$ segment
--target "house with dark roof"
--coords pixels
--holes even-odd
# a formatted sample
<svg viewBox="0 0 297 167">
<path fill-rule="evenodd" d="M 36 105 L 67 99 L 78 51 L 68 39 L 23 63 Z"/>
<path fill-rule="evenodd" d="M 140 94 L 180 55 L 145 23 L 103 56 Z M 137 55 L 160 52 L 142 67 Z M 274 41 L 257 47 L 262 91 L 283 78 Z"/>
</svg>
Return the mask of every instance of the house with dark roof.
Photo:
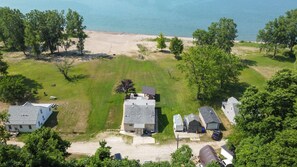
<svg viewBox="0 0 297 167">
<path fill-rule="evenodd" d="M 50 116 L 52 113 L 52 108 L 53 104 L 44 104 L 30 103 L 28 102 L 21 106 L 10 106 L 8 112 L 9 115 L 8 120 L 5 124 L 6 129 L 11 132 L 31 132 L 36 130 L 43 126 L 46 121 Z"/>
<path fill-rule="evenodd" d="M 156 92 L 155 88 L 146 86 L 143 86 L 142 89 L 142 93 L 150 99 L 155 99 L 156 93 Z"/>
<path fill-rule="evenodd" d="M 124 130 L 127 132 L 134 132 L 137 134 L 141 135 L 145 132 L 143 131 L 155 132 L 156 126 L 156 116 L 155 105 L 155 101 L 154 99 L 150 99 L 146 96 L 143 94 L 139 94 L 135 95 L 131 94 L 130 99 L 126 99 L 124 102 L 123 107 L 124 113 L 123 122 Z"/>
<path fill-rule="evenodd" d="M 206 106 L 199 108 L 199 115 L 202 125 L 206 128 L 204 129 L 211 130 L 218 130 L 220 127 L 221 122 L 217 115 L 213 109 L 213 108 Z"/>
<path fill-rule="evenodd" d="M 202 127 L 199 121 L 199 119 L 196 115 L 192 114 L 190 114 L 185 116 L 184 117 L 184 122 L 186 129 L 187 132 L 190 133 L 196 133 L 200 132 L 198 133 L 202 132 Z"/>
<path fill-rule="evenodd" d="M 226 101 L 228 102 L 222 102 L 222 106 L 221 108 L 224 113 L 229 121 L 230 121 L 231 124 L 236 124 L 235 119 L 234 119 L 237 114 L 238 116 L 239 110 L 239 105 L 241 104 L 236 98 L 232 97 L 231 97 Z"/>
<path fill-rule="evenodd" d="M 199 154 L 199 159 L 202 166 L 205 167 L 206 165 L 211 163 L 212 162 L 217 162 L 219 165 L 219 159 L 214 149 L 209 145 L 208 145 L 204 146 L 204 147 L 200 149 Z"/>
<path fill-rule="evenodd" d="M 178 132 L 182 132 L 184 129 L 184 124 L 182 118 L 180 114 L 177 114 L 173 116 L 173 125 L 174 131 Z"/>
</svg>

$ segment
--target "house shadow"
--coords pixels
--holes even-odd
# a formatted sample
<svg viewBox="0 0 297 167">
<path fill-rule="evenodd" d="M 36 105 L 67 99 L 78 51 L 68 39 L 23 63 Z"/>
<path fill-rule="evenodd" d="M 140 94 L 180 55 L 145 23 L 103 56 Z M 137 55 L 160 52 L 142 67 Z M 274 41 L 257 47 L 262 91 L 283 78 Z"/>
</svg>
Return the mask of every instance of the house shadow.
<svg viewBox="0 0 297 167">
<path fill-rule="evenodd" d="M 58 115 L 58 111 L 53 111 L 53 112 L 49 118 L 47 120 L 44 125 L 46 127 L 53 128 L 58 125 L 57 117 Z"/>
<path fill-rule="evenodd" d="M 161 99 L 160 94 L 155 94 L 155 100 L 156 102 L 160 102 Z"/>
<path fill-rule="evenodd" d="M 158 133 L 162 133 L 169 123 L 167 116 L 167 115 L 162 113 L 162 111 L 161 107 L 156 107 L 157 116 L 157 120 L 158 124 L 157 125 L 157 129 Z"/>
</svg>

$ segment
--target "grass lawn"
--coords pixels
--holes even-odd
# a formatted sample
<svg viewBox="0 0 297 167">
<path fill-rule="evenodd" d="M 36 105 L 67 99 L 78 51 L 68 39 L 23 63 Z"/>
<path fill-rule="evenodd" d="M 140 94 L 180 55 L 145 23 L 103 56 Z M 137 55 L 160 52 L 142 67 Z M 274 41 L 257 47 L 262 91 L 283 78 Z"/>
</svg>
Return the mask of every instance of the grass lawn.
<svg viewBox="0 0 297 167">
<path fill-rule="evenodd" d="M 176 67 L 177 61 L 168 55 L 157 60 L 141 61 L 124 56 L 120 56 L 111 60 L 103 59 L 86 62 L 75 65 L 70 74 L 84 76 L 80 80 L 73 82 L 66 81 L 53 63 L 32 60 L 10 61 L 9 74 L 21 74 L 36 81 L 42 85 L 42 89 L 39 90 L 38 99 L 39 102 L 53 102 L 59 105 L 58 110 L 48 122 L 48 126 L 52 127 L 65 136 L 68 140 L 84 140 L 96 135 L 99 132 L 108 129 L 119 129 L 122 119 L 122 111 L 124 95 L 115 93 L 114 90 L 121 79 L 132 79 L 135 85 L 137 91 L 141 91 L 141 87 L 145 85 L 155 87 L 160 97 L 160 102 L 157 102 L 159 123 L 159 133 L 153 136 L 159 141 L 167 141 L 174 138 L 173 131 L 173 123 L 172 118 L 174 114 L 179 114 L 184 115 L 192 113 L 197 113 L 198 103 L 195 99 L 195 92 L 188 87 L 185 78 Z M 240 84 L 245 88 L 250 85 L 254 85 L 261 89 L 264 87 L 265 81 L 271 74 L 267 72 L 265 73 L 263 69 L 281 69 L 286 67 L 292 68 L 294 64 L 290 61 L 273 60 L 258 53 L 252 53 L 241 57 L 250 63 L 248 68 L 243 69 L 240 78 Z M 55 96 L 59 99 L 55 101 L 49 101 L 49 96 Z M 228 129 L 231 125 L 225 125 Z M 51 85 L 56 83 L 56 87 Z M 44 96 L 45 91 L 48 96 Z M 222 112 L 218 114 L 222 117 Z M 171 73 L 173 77 L 168 74 Z"/>
</svg>

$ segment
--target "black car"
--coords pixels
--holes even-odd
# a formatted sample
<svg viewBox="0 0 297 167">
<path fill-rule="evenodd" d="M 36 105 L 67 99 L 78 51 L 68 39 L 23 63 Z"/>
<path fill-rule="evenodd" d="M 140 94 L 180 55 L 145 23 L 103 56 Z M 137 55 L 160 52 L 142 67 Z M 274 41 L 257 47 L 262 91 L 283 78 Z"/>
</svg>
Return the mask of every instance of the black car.
<svg viewBox="0 0 297 167">
<path fill-rule="evenodd" d="M 214 132 L 213 130 L 212 139 L 217 141 L 221 140 L 223 135 L 221 131 L 219 130 L 215 130 Z"/>
</svg>

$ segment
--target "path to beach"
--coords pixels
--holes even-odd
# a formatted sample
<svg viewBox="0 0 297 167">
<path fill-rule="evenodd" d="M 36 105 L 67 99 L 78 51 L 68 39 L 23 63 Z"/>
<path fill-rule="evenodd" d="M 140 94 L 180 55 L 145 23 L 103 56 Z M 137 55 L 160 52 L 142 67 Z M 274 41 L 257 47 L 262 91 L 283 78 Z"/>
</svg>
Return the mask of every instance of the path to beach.
<svg viewBox="0 0 297 167">
<path fill-rule="evenodd" d="M 176 150 L 176 142 L 165 144 L 160 145 L 156 144 L 128 144 L 123 141 L 122 137 L 118 136 L 110 136 L 105 139 L 108 145 L 112 147 L 111 152 L 112 154 L 117 153 L 121 153 L 123 157 L 127 157 L 130 159 L 137 159 L 141 162 L 150 161 L 159 161 L 170 160 L 170 154 Z M 67 151 L 73 154 L 78 154 L 93 155 L 99 147 L 99 141 L 89 141 L 87 142 L 73 142 L 70 147 Z M 192 148 L 194 157 L 199 155 L 199 151 L 202 147 L 206 145 L 210 145 L 217 149 L 218 149 L 227 142 L 221 141 L 219 142 L 189 142 L 187 143 L 181 142 L 180 145 L 185 144 L 189 145 Z M 9 141 L 8 140 L 8 144 L 12 144 L 17 145 L 21 147 L 25 144 L 21 142 Z"/>
</svg>

